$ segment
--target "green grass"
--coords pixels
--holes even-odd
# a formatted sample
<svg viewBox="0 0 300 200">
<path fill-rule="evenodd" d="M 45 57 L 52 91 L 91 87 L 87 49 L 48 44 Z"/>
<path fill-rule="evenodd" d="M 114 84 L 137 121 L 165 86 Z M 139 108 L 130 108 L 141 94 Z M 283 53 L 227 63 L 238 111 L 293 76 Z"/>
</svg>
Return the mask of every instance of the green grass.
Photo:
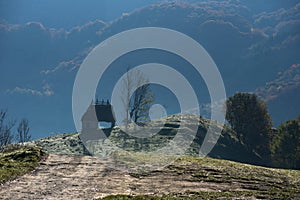
<svg viewBox="0 0 300 200">
<path fill-rule="evenodd" d="M 223 199 L 221 200 L 228 199 L 250 199 L 254 198 L 261 199 L 297 199 L 297 197 L 291 197 L 289 193 L 286 193 L 278 191 L 260 192 L 262 191 L 227 191 L 223 192 L 191 192 L 175 194 L 171 194 L 159 196 L 151 195 L 134 195 L 136 196 L 130 195 L 111 195 L 103 198 L 103 200 L 194 200 L 203 199 L 207 200 L 212 199 Z"/>
<path fill-rule="evenodd" d="M 194 164 L 199 167 L 197 171 L 202 168 L 221 173 L 222 177 L 227 177 L 231 179 L 237 179 L 257 181 L 261 181 L 266 183 L 269 182 L 275 184 L 275 183 L 282 184 L 300 184 L 300 170 L 291 170 L 271 168 L 263 167 L 247 164 L 246 164 L 225 160 L 209 158 L 186 157 L 188 156 L 177 159 L 176 163 L 180 165 L 187 166 Z"/>
<path fill-rule="evenodd" d="M 41 148 L 33 146 L 26 146 L 16 145 L 11 148 L 9 148 L 0 154 L 0 184 L 2 184 L 8 181 L 14 180 L 17 177 L 29 172 L 35 168 L 38 164 L 39 162 L 45 155 L 44 151 Z"/>
<path fill-rule="evenodd" d="M 134 196 L 126 195 L 114 195 L 105 197 L 104 200 L 117 199 L 148 200 L 169 200 L 178 199 L 217 199 L 248 198 L 254 197 L 260 199 L 300 199 L 300 171 L 294 170 L 278 169 L 262 167 L 230 161 L 210 158 L 204 158 L 187 156 L 183 156 L 176 159 L 175 161 L 165 168 L 155 172 L 156 173 L 175 174 L 182 177 L 185 181 L 196 182 L 203 182 L 219 184 L 224 183 L 226 184 L 237 183 L 241 185 L 240 190 L 234 190 L 226 189 L 222 191 L 207 192 L 197 191 L 159 196 L 145 195 L 138 195 Z M 157 155 L 148 159 L 149 155 L 141 153 L 129 153 L 119 152 L 114 155 L 117 160 L 124 162 L 128 165 L 138 163 L 151 162 L 156 162 L 164 155 Z M 142 179 L 152 175 L 151 171 L 145 172 L 137 170 L 130 174 L 131 176 Z"/>
</svg>

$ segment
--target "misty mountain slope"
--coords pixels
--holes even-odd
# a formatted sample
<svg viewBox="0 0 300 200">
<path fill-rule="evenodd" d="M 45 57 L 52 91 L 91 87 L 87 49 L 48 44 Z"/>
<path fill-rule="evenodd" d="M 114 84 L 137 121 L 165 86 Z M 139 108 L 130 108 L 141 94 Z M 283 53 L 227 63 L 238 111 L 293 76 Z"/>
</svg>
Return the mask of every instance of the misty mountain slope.
<svg viewBox="0 0 300 200">
<path fill-rule="evenodd" d="M 214 3 L 192 4 L 194 5 L 175 3 L 170 3 L 166 4 L 161 4 L 150 6 L 123 17 L 117 20 L 101 31 L 101 36 L 105 38 L 128 29 L 149 26 L 154 26 L 168 28 L 176 30 L 186 34 L 199 42 L 205 48 L 215 61 L 220 70 L 226 85 L 231 85 L 226 89 L 230 92 L 241 88 L 238 83 L 243 72 L 244 66 L 239 66 L 239 64 L 245 62 L 243 58 L 247 53 L 248 49 L 253 43 L 255 44 L 264 40 L 264 36 L 257 32 L 251 32 L 251 22 L 248 18 L 247 10 L 241 6 L 237 6 L 230 4 Z M 168 63 L 172 66 L 175 63 Z M 244 86 L 249 87 L 250 83 Z M 226 8 L 231 7 L 231 9 Z"/>
<path fill-rule="evenodd" d="M 6 90 L 12 91 L 15 87 L 28 88 L 35 90 L 41 90 L 41 85 L 49 84 L 53 86 L 53 82 L 47 80 L 47 74 L 60 70 L 66 70 L 66 73 L 73 69 L 66 69 L 66 61 L 73 60 L 76 56 L 80 55 L 90 48 L 92 43 L 97 43 L 98 37 L 96 33 L 107 25 L 101 21 L 94 21 L 81 26 L 75 27 L 69 31 L 61 29 L 59 30 L 46 28 L 40 22 L 29 22 L 23 25 L 0 24 L 0 40 L 1 44 L 0 49 L 0 59 L 1 69 L 5 71 L 5 76 L 2 72 L 0 76 L 3 83 L 0 87 L 0 91 L 5 93 Z M 69 77 L 66 81 L 68 82 L 72 81 L 73 77 Z M 58 85 L 55 89 L 62 89 Z M 56 80 L 58 80 L 62 77 L 57 76 Z"/>
<path fill-rule="evenodd" d="M 228 95 L 236 91 L 252 91 L 269 81 L 276 79 L 278 73 L 287 69 L 283 66 L 288 66 L 299 62 L 300 42 L 300 19 L 299 4 L 283 9 L 273 10 L 270 12 L 262 12 L 255 15 L 251 15 L 251 11 L 244 5 L 229 3 L 204 2 L 196 4 L 172 3 L 154 5 L 139 10 L 120 18 L 99 32 L 100 36 L 104 39 L 119 32 L 132 28 L 151 26 L 165 27 L 180 31 L 190 36 L 204 46 L 216 63 L 222 75 Z M 274 114 L 273 118 L 277 124 L 291 117 L 292 118 L 298 115 L 298 110 L 294 109 L 290 109 L 290 115 L 284 117 L 278 114 L 285 109 L 280 109 L 282 103 L 278 102 L 270 102 L 269 108 L 271 113 Z M 285 98 L 286 104 L 293 108 L 296 104 L 291 104 L 295 99 L 299 98 L 299 94 L 295 92 Z M 176 66 L 175 62 L 166 62 L 171 66 Z M 181 66 L 184 68 L 188 71 L 188 66 Z M 138 56 L 137 60 L 144 60 Z M 102 95 L 100 91 L 98 95 Z"/>
<path fill-rule="evenodd" d="M 113 35 L 132 28 L 155 26 L 174 29 L 191 37 L 200 43 L 207 51 L 215 61 L 221 73 L 228 97 L 237 91 L 253 91 L 257 88 L 275 79 L 278 73 L 295 63 L 300 63 L 299 3 L 292 1 L 279 1 L 267 7 L 258 1 L 207 1 L 195 2 L 191 4 L 170 2 L 154 4 L 123 15 L 119 18 L 108 23 L 100 21 L 93 21 L 69 30 L 59 29 L 50 29 L 37 22 L 20 25 L 10 25 L 1 21 L 0 32 L 0 67 L 6 73 L 1 73 L 0 95 L 5 107 L 15 115 L 21 115 L 32 120 L 33 125 L 32 130 L 37 134 L 45 133 L 70 132 L 74 131 L 74 124 L 72 120 L 71 100 L 73 85 L 76 73 L 83 60 L 94 47 L 104 40 Z M 198 91 L 205 104 L 209 102 L 208 93 L 200 93 L 207 88 L 200 78 L 195 76 L 190 66 L 173 55 L 169 56 L 162 52 L 146 55 L 150 52 L 143 52 L 137 56 L 131 54 L 110 66 L 111 71 L 107 73 L 105 80 L 110 80 L 96 94 L 101 98 L 110 98 L 111 88 L 115 85 L 116 79 L 115 75 L 123 73 L 126 67 L 138 65 L 148 62 L 159 62 L 173 67 L 183 73 L 189 81 L 193 82 L 194 89 Z M 274 106 L 269 106 L 274 114 L 279 113 L 280 104 L 274 103 Z M 284 121 L 287 117 L 273 116 L 280 122 Z M 286 98 L 287 104 L 293 97 L 292 93 Z M 17 107 L 21 99 L 24 105 Z M 45 127 L 49 127 L 45 132 Z M 43 118 L 37 117 L 43 115 Z"/>
<path fill-rule="evenodd" d="M 300 64 L 294 64 L 288 68 L 284 71 L 279 73 L 278 74 L 277 78 L 272 81 L 268 82 L 263 86 L 256 89 L 255 92 L 256 94 L 266 101 L 274 121 L 276 125 L 279 124 L 281 119 L 288 120 L 297 117 L 300 113 L 299 103 L 300 101 Z"/>
<path fill-rule="evenodd" d="M 8 109 L 12 116 L 22 116 L 28 118 L 32 123 L 33 136 L 38 137 L 47 136 L 51 132 L 74 131 L 71 115 L 70 102 L 69 98 L 72 94 L 72 85 L 75 74 L 73 69 L 66 67 L 71 64 L 76 65 L 81 65 L 73 59 L 78 57 L 83 60 L 82 55 L 86 55 L 86 51 L 90 49 L 91 43 L 97 43 L 98 35 L 95 33 L 107 25 L 101 21 L 94 21 L 81 26 L 76 27 L 68 31 L 62 29 L 58 30 L 46 28 L 40 23 L 36 22 L 32 22 L 22 25 L 17 25 L 1 24 L 0 29 L 0 62 L 1 70 L 6 73 L 0 73 L 0 95 L 3 103 L 0 109 Z M 51 76 L 58 71 L 62 73 Z M 44 116 L 42 120 L 37 116 Z M 22 101 L 22 106 L 15 106 L 21 103 Z M 42 133 L 47 135 L 38 135 Z M 53 127 L 50 129 L 49 124 Z"/>
<path fill-rule="evenodd" d="M 153 5 L 136 11 L 120 18 L 114 21 L 99 32 L 99 37 L 103 40 L 115 34 L 129 29 L 148 26 L 164 27 L 180 31 L 190 36 L 204 46 L 216 63 L 223 77 L 227 91 L 230 95 L 234 91 L 250 91 L 266 82 L 275 78 L 278 72 L 283 69 L 282 67 L 298 61 L 297 54 L 300 42 L 299 39 L 298 19 L 297 15 L 299 12 L 298 5 L 286 10 L 279 10 L 268 13 L 261 13 L 258 15 L 252 16 L 249 10 L 245 6 L 237 4 L 212 2 L 205 2 L 196 4 L 174 3 L 166 3 Z M 144 58 L 136 58 L 142 60 Z M 281 18 L 282 15 L 286 16 Z"/>
<path fill-rule="evenodd" d="M 0 29 L 0 35 L 1 45 L 0 49 L 1 55 L 1 62 L 8 63 L 13 66 L 13 70 L 21 70 L 25 68 L 24 72 L 33 72 L 38 73 L 46 67 L 50 68 L 58 64 L 59 62 L 70 59 L 85 49 L 90 47 L 92 43 L 96 43 L 98 38 L 96 33 L 107 25 L 101 21 L 94 21 L 83 25 L 75 27 L 69 31 L 61 29 L 59 30 L 46 28 L 40 22 L 29 22 L 23 25 L 19 25 L 1 24 Z M 9 67 L 5 70 L 9 73 Z M 25 67 L 20 67 L 25 65 Z"/>
<path fill-rule="evenodd" d="M 215 61 L 223 77 L 225 84 L 230 85 L 227 89 L 230 93 L 235 90 L 248 90 L 266 81 L 276 77 L 278 70 L 282 70 L 284 66 L 290 62 L 297 63 L 300 43 L 299 39 L 299 4 L 294 7 L 285 10 L 281 9 L 268 13 L 264 12 L 257 15 L 252 15 L 245 5 L 223 2 L 204 2 L 196 4 L 173 3 L 159 4 L 147 7 L 120 18 L 101 31 L 101 36 L 105 38 L 128 29 L 149 26 L 155 26 L 169 28 L 180 31 L 190 36 L 202 44 Z"/>
</svg>

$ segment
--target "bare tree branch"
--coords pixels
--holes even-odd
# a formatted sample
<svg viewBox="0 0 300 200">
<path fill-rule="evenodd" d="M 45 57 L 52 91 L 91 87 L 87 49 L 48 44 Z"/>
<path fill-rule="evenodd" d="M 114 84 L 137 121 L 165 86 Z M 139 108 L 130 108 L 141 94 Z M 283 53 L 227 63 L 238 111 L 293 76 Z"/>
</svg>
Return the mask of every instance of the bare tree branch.
<svg viewBox="0 0 300 200">
<path fill-rule="evenodd" d="M 149 120 L 149 110 L 150 106 L 153 101 L 152 93 L 149 82 L 142 72 L 138 70 L 131 70 L 127 69 L 126 77 L 123 81 L 123 93 L 122 100 L 125 110 L 125 117 L 124 122 L 127 127 L 131 120 L 136 123 L 144 123 Z"/>
<path fill-rule="evenodd" d="M 0 110 L 0 147 L 4 146 L 8 144 L 11 144 L 13 140 L 14 136 L 12 132 L 12 128 L 14 127 L 15 123 L 15 121 L 9 121 L 6 125 L 5 121 L 7 117 L 7 111 Z"/>
<path fill-rule="evenodd" d="M 18 142 L 21 143 L 27 142 L 30 141 L 31 137 L 31 135 L 29 133 L 29 123 L 27 119 L 22 119 L 19 125 L 17 130 L 18 134 Z"/>
</svg>

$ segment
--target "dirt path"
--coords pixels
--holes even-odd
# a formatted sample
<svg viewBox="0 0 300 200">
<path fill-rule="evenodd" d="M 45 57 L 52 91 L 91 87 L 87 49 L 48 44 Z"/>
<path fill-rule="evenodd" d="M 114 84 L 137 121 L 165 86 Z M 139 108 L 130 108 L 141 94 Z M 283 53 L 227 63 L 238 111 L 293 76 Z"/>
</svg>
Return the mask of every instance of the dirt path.
<svg viewBox="0 0 300 200">
<path fill-rule="evenodd" d="M 202 181 L 198 182 L 188 180 L 187 175 L 179 175 L 167 169 L 162 171 L 156 171 L 147 176 L 141 177 L 135 177 L 124 171 L 119 171 L 109 167 L 109 161 L 101 160 L 95 157 L 83 156 L 62 156 L 50 154 L 48 158 L 33 172 L 19 178 L 13 182 L 7 183 L 0 187 L 0 199 L 63 199 L 95 199 L 112 194 L 158 194 L 175 193 L 187 191 L 214 191 L 230 189 L 239 190 L 239 184 L 233 184 L 205 182 Z"/>
</svg>

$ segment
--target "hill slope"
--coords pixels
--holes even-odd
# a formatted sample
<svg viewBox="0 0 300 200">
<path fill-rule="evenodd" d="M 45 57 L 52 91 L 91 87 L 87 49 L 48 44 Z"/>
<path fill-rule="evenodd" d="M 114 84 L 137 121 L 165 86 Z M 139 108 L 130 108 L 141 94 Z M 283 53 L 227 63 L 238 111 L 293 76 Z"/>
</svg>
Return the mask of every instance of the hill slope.
<svg viewBox="0 0 300 200">
<path fill-rule="evenodd" d="M 152 172 L 146 174 L 132 173 L 116 170 L 110 167 L 112 160 L 102 160 L 96 157 L 87 156 L 59 155 L 50 154 L 46 160 L 42 161 L 38 167 L 32 172 L 11 182 L 9 182 L 1 186 L 0 194 L 2 199 L 96 199 L 105 197 L 108 199 L 117 199 L 116 196 L 106 197 L 113 194 L 140 195 L 151 195 L 153 199 L 163 195 L 167 195 L 172 199 L 177 197 L 181 199 L 218 198 L 245 198 L 272 199 L 276 198 L 283 199 L 299 199 L 300 195 L 300 171 L 271 169 L 236 163 L 228 161 L 205 158 L 182 157 L 172 164 L 162 169 Z M 126 199 L 123 195 L 118 199 Z"/>
<path fill-rule="evenodd" d="M 123 151 L 109 151 L 107 139 L 101 141 L 102 146 L 91 153 L 87 150 L 80 139 L 81 135 L 77 134 L 67 134 L 54 136 L 30 142 L 30 145 L 39 145 L 49 154 L 47 158 L 42 160 L 35 170 L 13 181 L 4 183 L 0 187 L 0 196 L 4 199 L 95 199 L 103 198 L 110 199 L 130 199 L 135 195 L 141 195 L 134 198 L 139 199 L 188 199 L 245 198 L 269 199 L 273 198 L 286 199 L 300 199 L 300 171 L 275 169 L 261 167 L 230 161 L 222 159 L 246 161 L 255 157 L 254 153 L 250 152 L 237 140 L 234 132 L 226 126 L 217 144 L 209 156 L 224 159 L 202 158 L 195 156 L 179 156 L 173 157 L 163 154 L 149 154 L 155 147 L 159 148 L 173 138 L 177 131 L 183 128 L 180 123 L 191 125 L 198 121 L 200 125 L 198 131 L 190 149 L 186 153 L 192 155 L 196 155 L 210 121 L 206 119 L 188 115 L 176 115 L 166 117 L 163 129 L 156 135 L 147 139 L 148 143 L 139 143 L 145 142 L 127 135 L 117 127 L 111 130 L 108 138 L 112 142 L 123 145 Z M 173 159 L 165 165 L 151 170 L 144 170 L 152 163 L 154 167 L 159 162 L 169 159 Z M 220 124 L 211 121 L 212 130 L 220 130 Z M 109 157 L 86 156 L 92 153 L 100 156 L 109 152 Z M 152 128 L 158 125 L 163 119 L 151 123 Z M 190 134 L 188 130 L 185 134 Z"/>
<path fill-rule="evenodd" d="M 115 146 L 123 150 L 133 152 L 141 152 L 150 153 L 160 149 L 174 139 L 178 131 L 184 131 L 184 135 L 194 135 L 193 131 L 187 127 L 197 126 L 198 128 L 197 132 L 190 146 L 184 154 L 185 155 L 198 155 L 205 136 L 210 125 L 215 134 L 223 128 L 220 123 L 213 122 L 207 119 L 190 115 L 173 115 L 162 119 L 151 122 L 147 131 L 151 132 L 151 130 L 160 130 L 154 136 L 145 138 L 136 138 L 125 133 L 117 126 L 110 130 L 106 130 L 108 136 L 108 140 L 99 139 L 96 147 L 86 149 L 87 141 L 83 143 L 80 139 L 85 135 L 73 134 L 61 135 L 40 139 L 33 142 L 35 144 L 43 147 L 48 153 L 63 154 L 86 155 L 96 154 L 95 155 L 105 156 L 115 151 L 111 146 Z M 229 127 L 225 126 L 216 144 L 213 149 L 208 155 L 209 157 L 218 158 L 241 162 L 248 163 L 260 164 L 260 158 L 253 152 L 248 151 L 245 145 L 238 140 L 235 132 Z M 186 126 L 182 126 L 183 123 Z"/>
</svg>

